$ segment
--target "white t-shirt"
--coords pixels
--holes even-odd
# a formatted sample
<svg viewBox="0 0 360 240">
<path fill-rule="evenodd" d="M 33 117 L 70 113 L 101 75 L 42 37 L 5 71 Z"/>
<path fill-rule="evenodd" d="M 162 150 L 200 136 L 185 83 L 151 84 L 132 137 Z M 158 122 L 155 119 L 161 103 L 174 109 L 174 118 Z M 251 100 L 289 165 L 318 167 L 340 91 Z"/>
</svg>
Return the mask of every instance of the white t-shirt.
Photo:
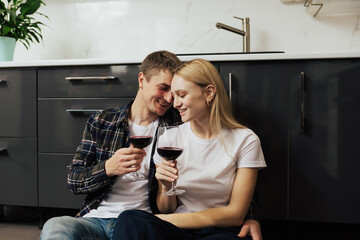
<svg viewBox="0 0 360 240">
<path fill-rule="evenodd" d="M 140 179 L 132 180 L 129 174 L 122 175 L 117 177 L 113 185 L 111 191 L 107 195 L 101 202 L 97 209 L 93 209 L 83 217 L 110 218 L 117 218 L 121 212 L 125 210 L 134 209 L 143 210 L 151 213 L 148 197 L 148 177 L 151 151 L 153 142 L 143 150 L 146 150 L 146 155 L 141 163 L 141 167 L 138 171 L 138 173 L 144 175 L 146 179 Z M 128 126 L 132 126 L 134 131 L 135 135 L 144 135 L 144 133 L 148 133 L 149 126 L 141 126 L 133 124 Z M 153 137 L 158 124 L 158 120 L 153 122 L 152 130 L 151 134 Z"/>
<path fill-rule="evenodd" d="M 187 191 L 178 197 L 182 204 L 177 208 L 176 213 L 185 212 L 194 212 L 216 207 L 227 206 L 230 200 L 231 193 L 237 169 L 245 167 L 254 168 L 264 168 L 266 165 L 260 143 L 259 139 L 253 131 L 249 129 L 223 129 L 221 133 L 223 137 L 227 150 L 222 145 L 218 138 L 206 139 L 202 139 L 196 136 L 191 129 L 189 122 L 179 126 L 183 145 L 183 152 L 177 159 L 178 164 L 179 178 L 177 181 L 177 188 Z M 159 164 L 162 159 L 156 152 L 154 158 L 155 164 Z"/>
</svg>

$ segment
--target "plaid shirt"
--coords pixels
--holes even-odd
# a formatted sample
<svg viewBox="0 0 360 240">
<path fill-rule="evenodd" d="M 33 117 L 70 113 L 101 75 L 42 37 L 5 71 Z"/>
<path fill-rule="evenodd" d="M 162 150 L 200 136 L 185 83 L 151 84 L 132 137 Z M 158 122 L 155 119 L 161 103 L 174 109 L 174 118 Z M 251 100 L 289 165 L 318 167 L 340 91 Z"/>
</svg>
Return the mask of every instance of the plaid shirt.
<svg viewBox="0 0 360 240">
<path fill-rule="evenodd" d="M 97 208 L 102 200 L 109 192 L 117 176 L 112 177 L 108 177 L 105 171 L 105 161 L 109 159 L 119 148 L 129 147 L 130 144 L 128 140 L 129 131 L 128 120 L 128 113 L 132 103 L 131 101 L 129 104 L 120 108 L 108 109 L 92 115 L 88 120 L 85 128 L 80 146 L 76 149 L 76 154 L 72 162 L 67 180 L 69 189 L 76 194 L 87 194 L 82 207 L 76 217 L 81 217 L 87 213 L 92 209 Z M 154 147 L 153 147 L 150 160 L 149 179 L 148 189 L 150 206 L 153 213 L 158 213 L 158 209 L 156 204 L 157 184 L 155 177 L 155 165 L 153 161 Z M 181 124 L 181 119 L 176 109 L 170 108 L 164 116 L 160 117 L 159 121 L 159 125 L 173 125 Z M 154 142 L 153 146 L 157 145 Z"/>
</svg>

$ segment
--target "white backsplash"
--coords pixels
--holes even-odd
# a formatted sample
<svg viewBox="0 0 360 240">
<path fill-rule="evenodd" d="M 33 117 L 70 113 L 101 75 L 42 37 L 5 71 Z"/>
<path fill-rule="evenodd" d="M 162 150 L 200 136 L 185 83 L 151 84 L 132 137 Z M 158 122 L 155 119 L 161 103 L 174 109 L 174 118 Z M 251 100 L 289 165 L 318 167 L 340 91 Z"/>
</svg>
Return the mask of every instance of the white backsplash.
<svg viewBox="0 0 360 240">
<path fill-rule="evenodd" d="M 232 17 L 250 17 L 251 37 L 251 51 L 284 51 L 290 53 L 307 52 L 360 52 L 360 15 L 340 16 L 321 16 L 315 18 L 307 14 L 302 4 L 285 4 L 278 0 L 126 0 L 45 0 L 46 4 L 39 11 L 49 16 L 50 20 L 40 18 L 47 26 L 42 31 L 44 40 L 43 44 L 32 44 L 28 51 L 18 42 L 13 61 L 31 60 L 64 59 L 120 59 L 124 56 L 131 57 L 144 57 L 149 53 L 156 50 L 164 49 L 178 53 L 242 52 L 242 36 L 214 27 L 217 21 L 241 29 L 241 21 Z"/>
</svg>

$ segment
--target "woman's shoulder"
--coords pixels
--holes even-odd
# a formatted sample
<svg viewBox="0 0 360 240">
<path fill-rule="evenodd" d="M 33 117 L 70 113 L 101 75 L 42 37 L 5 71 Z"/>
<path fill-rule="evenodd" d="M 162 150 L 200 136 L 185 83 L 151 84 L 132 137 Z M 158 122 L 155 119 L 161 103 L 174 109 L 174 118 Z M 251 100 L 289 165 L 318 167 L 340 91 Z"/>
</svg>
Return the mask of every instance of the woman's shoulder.
<svg viewBox="0 0 360 240">
<path fill-rule="evenodd" d="M 252 130 L 248 128 L 234 128 L 230 129 L 226 128 L 228 129 L 224 129 L 225 134 L 232 135 L 237 138 L 241 138 L 246 139 L 250 138 L 251 139 L 259 139 L 259 138 L 256 133 Z"/>
</svg>

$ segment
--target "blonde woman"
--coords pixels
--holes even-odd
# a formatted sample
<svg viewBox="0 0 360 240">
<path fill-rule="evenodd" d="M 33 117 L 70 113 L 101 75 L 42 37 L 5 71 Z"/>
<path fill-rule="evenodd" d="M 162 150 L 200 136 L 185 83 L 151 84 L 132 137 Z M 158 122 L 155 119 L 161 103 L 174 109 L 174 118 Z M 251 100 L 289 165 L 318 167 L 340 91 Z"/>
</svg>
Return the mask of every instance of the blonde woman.
<svg viewBox="0 0 360 240">
<path fill-rule="evenodd" d="M 211 63 L 202 59 L 196 59 L 182 65 L 175 73 L 171 85 L 171 92 L 174 99 L 174 106 L 179 112 L 184 123 L 180 127 L 182 141 L 184 145 L 184 150 L 177 160 L 178 164 L 162 159 L 156 154 L 153 159 L 157 165 L 156 176 L 159 182 L 159 188 L 157 202 L 159 210 L 163 213 L 155 216 L 136 210 L 123 212 L 118 219 L 116 231 L 121 233 L 121 239 L 242 239 L 238 235 L 249 207 L 255 188 L 258 170 L 266 166 L 259 139 L 254 132 L 238 123 L 232 115 L 230 102 L 226 94 L 220 75 Z M 177 181 L 177 188 L 186 190 L 184 194 L 176 196 L 167 196 L 162 194 L 170 189 L 172 181 Z M 136 226 L 137 231 L 129 231 L 130 226 Z"/>
</svg>

